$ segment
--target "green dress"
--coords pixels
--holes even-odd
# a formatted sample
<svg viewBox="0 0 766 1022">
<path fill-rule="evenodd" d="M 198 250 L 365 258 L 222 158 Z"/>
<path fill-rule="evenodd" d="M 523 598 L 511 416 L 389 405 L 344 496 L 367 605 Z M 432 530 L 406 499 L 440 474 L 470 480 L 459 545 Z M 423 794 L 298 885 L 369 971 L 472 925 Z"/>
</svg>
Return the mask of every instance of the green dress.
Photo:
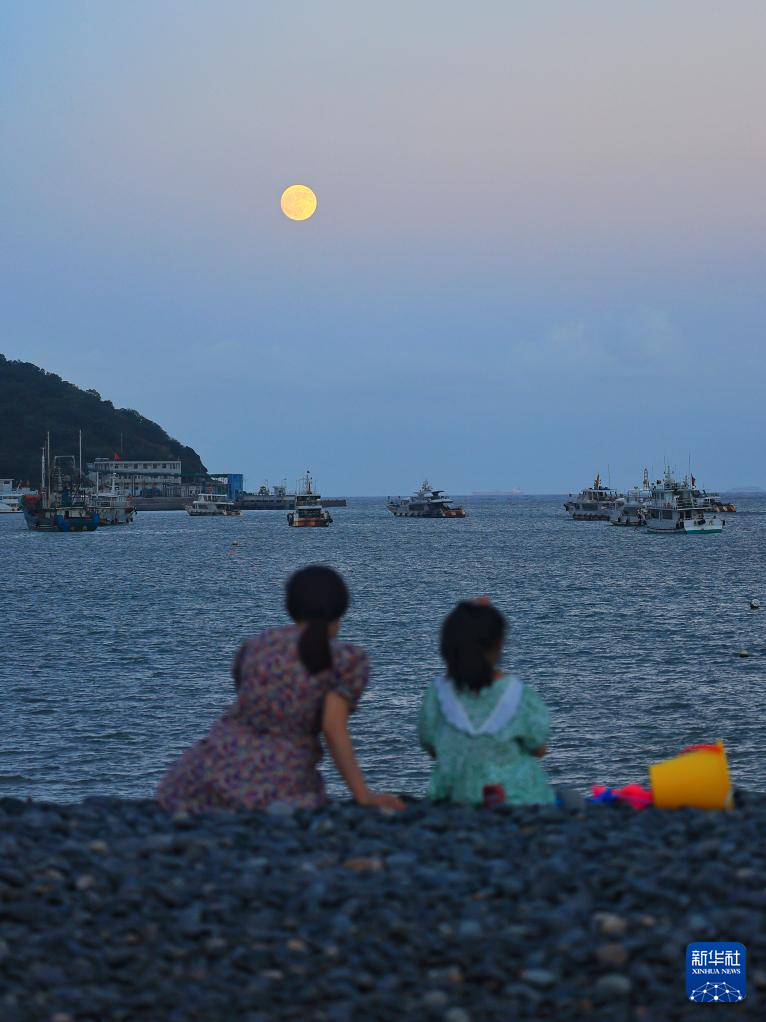
<svg viewBox="0 0 766 1022">
<path fill-rule="evenodd" d="M 476 805 L 482 804 L 484 785 L 503 784 L 508 804 L 554 803 L 555 797 L 539 758 L 533 755 L 534 751 L 547 743 L 550 722 L 547 707 L 533 691 L 511 676 L 504 676 L 478 692 L 462 690 L 443 678 L 437 678 L 426 691 L 420 712 L 419 723 L 420 744 L 435 760 L 428 790 L 430 799 Z"/>
</svg>

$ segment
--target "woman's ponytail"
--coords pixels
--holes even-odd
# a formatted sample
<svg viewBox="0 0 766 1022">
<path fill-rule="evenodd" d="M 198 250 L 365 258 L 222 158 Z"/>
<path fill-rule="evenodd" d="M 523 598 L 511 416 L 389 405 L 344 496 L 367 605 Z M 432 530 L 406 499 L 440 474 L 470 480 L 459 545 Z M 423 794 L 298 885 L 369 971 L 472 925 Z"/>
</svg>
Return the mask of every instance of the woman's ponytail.
<svg viewBox="0 0 766 1022">
<path fill-rule="evenodd" d="M 441 634 L 441 652 L 446 664 L 448 677 L 453 680 L 458 688 L 478 691 L 491 684 L 494 679 L 494 666 L 490 658 L 492 652 L 502 646 L 506 626 L 504 617 L 498 610 L 490 605 L 462 602 L 448 615 L 443 624 Z"/>
<path fill-rule="evenodd" d="M 332 666 L 332 654 L 329 640 L 328 627 L 328 622 L 321 619 L 314 619 L 307 622 L 302 632 L 299 642 L 299 655 L 301 661 L 310 674 L 317 674 Z"/>
<path fill-rule="evenodd" d="M 342 578 L 330 568 L 320 565 L 311 565 L 297 572 L 288 580 L 286 592 L 286 608 L 292 619 L 304 625 L 299 642 L 299 655 L 302 663 L 312 675 L 332 667 L 332 653 L 329 636 L 329 625 L 342 617 L 348 608 L 349 600 L 348 590 Z"/>
</svg>

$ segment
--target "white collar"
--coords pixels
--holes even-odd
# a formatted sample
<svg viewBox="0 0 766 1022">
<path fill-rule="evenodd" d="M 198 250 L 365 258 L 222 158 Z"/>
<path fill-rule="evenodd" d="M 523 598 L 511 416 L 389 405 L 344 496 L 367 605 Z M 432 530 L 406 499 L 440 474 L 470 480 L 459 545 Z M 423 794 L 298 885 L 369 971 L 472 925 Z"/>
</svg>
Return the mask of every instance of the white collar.
<svg viewBox="0 0 766 1022">
<path fill-rule="evenodd" d="M 477 728 L 472 724 L 458 696 L 453 683 L 440 675 L 435 682 L 436 691 L 443 714 L 449 723 L 459 731 L 472 737 L 495 734 L 510 723 L 518 709 L 523 691 L 523 684 L 519 679 L 511 677 L 506 688 L 493 709 L 481 725 Z"/>
</svg>

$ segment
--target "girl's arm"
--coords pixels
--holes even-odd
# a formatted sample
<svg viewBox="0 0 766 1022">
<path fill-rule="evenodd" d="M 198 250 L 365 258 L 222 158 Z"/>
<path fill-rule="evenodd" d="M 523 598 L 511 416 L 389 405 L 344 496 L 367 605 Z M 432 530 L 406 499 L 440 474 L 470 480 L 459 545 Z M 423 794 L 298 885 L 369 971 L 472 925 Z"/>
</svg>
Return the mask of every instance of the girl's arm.
<svg viewBox="0 0 766 1022">
<path fill-rule="evenodd" d="M 525 686 L 523 708 L 526 715 L 524 731 L 520 739 L 522 745 L 528 753 L 536 757 L 541 758 L 547 754 L 547 742 L 550 731 L 550 717 L 548 709 L 534 691 Z"/>
<path fill-rule="evenodd" d="M 374 793 L 368 788 L 358 764 L 347 727 L 349 712 L 349 704 L 340 695 L 331 691 L 325 696 L 322 719 L 322 730 L 334 762 L 347 784 L 355 801 L 362 805 L 402 811 L 405 807 L 401 799 L 390 793 Z"/>
</svg>

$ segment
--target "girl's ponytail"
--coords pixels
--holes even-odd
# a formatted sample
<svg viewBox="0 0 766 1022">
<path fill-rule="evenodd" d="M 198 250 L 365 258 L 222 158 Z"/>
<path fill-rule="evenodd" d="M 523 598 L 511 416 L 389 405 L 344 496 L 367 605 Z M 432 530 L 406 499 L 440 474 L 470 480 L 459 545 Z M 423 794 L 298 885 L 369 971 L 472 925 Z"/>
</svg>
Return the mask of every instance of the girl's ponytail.
<svg viewBox="0 0 766 1022">
<path fill-rule="evenodd" d="M 493 606 L 462 601 L 445 619 L 441 632 L 441 652 L 446 664 L 448 676 L 458 688 L 478 691 L 491 684 L 494 679 L 494 666 L 490 658 L 492 652 L 502 646 L 506 625 L 503 615 Z"/>
</svg>

